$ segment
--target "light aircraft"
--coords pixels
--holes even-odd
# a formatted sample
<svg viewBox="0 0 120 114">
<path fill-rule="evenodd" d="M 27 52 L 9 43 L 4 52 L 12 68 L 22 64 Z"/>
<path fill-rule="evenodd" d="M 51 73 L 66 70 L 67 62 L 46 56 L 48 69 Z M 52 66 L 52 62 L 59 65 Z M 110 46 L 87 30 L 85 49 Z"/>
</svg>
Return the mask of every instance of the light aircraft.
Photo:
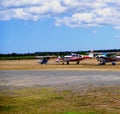
<svg viewBox="0 0 120 114">
<path fill-rule="evenodd" d="M 47 64 L 49 59 L 57 58 L 57 56 L 36 56 L 36 57 L 38 60 L 39 58 L 38 63 L 43 64 Z"/>
<path fill-rule="evenodd" d="M 68 55 L 61 57 L 59 56 L 56 61 L 57 63 L 61 63 L 60 62 L 64 64 L 66 61 L 66 64 L 69 64 L 69 62 L 76 62 L 76 64 L 79 64 L 81 60 L 87 59 L 91 59 L 93 57 L 93 53 L 91 52 L 90 54 L 85 56 L 86 55 L 75 54 L 77 53 L 72 53 L 69 55 Z"/>
<path fill-rule="evenodd" d="M 96 59 L 101 62 L 97 64 L 100 65 L 104 65 L 108 62 L 111 62 L 113 64 L 111 65 L 116 65 L 116 62 L 119 61 L 120 61 L 120 56 L 116 56 L 118 55 L 111 53 L 106 54 L 108 53 L 105 54 L 96 56 Z"/>
</svg>

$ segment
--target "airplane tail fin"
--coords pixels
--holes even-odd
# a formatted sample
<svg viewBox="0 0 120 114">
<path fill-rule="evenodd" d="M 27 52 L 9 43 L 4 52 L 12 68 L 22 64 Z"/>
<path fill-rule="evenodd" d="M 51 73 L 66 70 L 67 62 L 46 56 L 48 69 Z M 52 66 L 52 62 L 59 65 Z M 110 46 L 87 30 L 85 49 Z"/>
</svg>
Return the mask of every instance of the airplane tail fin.
<svg viewBox="0 0 120 114">
<path fill-rule="evenodd" d="M 94 53 L 92 49 L 88 56 L 91 58 L 95 57 L 94 56 Z"/>
</svg>

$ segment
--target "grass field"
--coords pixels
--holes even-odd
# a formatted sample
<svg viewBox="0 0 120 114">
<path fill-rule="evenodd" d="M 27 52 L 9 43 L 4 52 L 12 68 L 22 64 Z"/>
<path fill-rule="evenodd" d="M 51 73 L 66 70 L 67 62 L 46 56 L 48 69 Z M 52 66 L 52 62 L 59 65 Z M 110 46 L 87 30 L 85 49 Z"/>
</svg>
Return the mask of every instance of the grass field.
<svg viewBox="0 0 120 114">
<path fill-rule="evenodd" d="M 112 66 L 111 63 L 108 63 L 104 66 L 99 66 L 97 61 L 94 59 L 89 60 L 85 60 L 81 61 L 79 65 L 74 64 L 76 63 L 71 63 L 68 65 L 57 64 L 55 61 L 56 60 L 50 60 L 48 64 L 46 65 L 42 65 L 36 62 L 38 61 L 34 59 L 32 60 L 0 60 L 0 70 L 62 70 L 60 69 L 65 70 L 99 70 L 97 71 L 102 70 L 111 70 L 109 71 L 113 70 L 118 71 L 120 70 L 120 61 L 119 63 L 118 61 L 116 66 Z"/>
<path fill-rule="evenodd" d="M 114 86 L 95 86 L 90 86 L 86 88 L 82 88 L 76 91 L 72 91 L 71 89 L 63 90 L 57 90 L 53 88 L 43 87 L 19 88 L 11 89 L 1 89 L 0 98 L 0 113 L 3 114 L 120 114 L 120 87 Z"/>
</svg>

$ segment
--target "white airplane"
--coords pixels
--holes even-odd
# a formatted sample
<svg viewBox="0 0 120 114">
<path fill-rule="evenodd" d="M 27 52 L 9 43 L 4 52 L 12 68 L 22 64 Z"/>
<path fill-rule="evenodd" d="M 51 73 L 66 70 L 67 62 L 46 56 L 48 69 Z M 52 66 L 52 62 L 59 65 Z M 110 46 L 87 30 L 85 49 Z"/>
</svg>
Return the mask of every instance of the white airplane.
<svg viewBox="0 0 120 114">
<path fill-rule="evenodd" d="M 61 57 L 59 56 L 56 60 L 57 63 L 61 63 L 60 62 L 64 64 L 66 61 L 66 64 L 69 64 L 69 62 L 76 62 L 76 64 L 79 64 L 81 60 L 88 59 L 94 58 L 93 57 L 93 53 L 92 52 L 88 54 L 90 55 L 82 55 L 74 53 L 69 54 L 71 55 L 67 55 L 63 57 Z"/>
</svg>

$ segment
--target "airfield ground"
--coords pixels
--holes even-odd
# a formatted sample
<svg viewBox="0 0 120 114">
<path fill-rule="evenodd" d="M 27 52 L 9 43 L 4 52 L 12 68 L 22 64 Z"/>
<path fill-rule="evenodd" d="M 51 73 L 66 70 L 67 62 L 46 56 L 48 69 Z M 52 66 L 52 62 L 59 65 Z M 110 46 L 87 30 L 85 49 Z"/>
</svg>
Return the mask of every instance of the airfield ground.
<svg viewBox="0 0 120 114">
<path fill-rule="evenodd" d="M 70 65 L 66 65 L 58 64 L 54 61 L 56 60 L 50 60 L 48 64 L 47 65 L 43 65 L 39 64 L 37 59 L 32 59 L 34 60 L 6 60 L 0 61 L 0 70 L 91 70 L 95 71 L 93 70 L 104 71 L 120 71 L 120 62 L 117 62 L 117 65 L 113 66 L 113 65 L 110 64 L 112 63 L 108 63 L 104 66 L 100 66 L 98 65 L 98 61 L 95 60 L 97 59 L 93 59 L 85 60 L 81 61 L 79 65 L 76 65 L 74 62 L 69 64 Z"/>
<path fill-rule="evenodd" d="M 97 66 L 98 62 L 94 59 L 89 60 L 85 60 L 78 65 L 72 63 L 69 65 L 56 64 L 54 60 L 50 60 L 47 65 L 42 65 L 37 63 L 37 60 L 13 60 L 9 61 L 9 60 L 0 61 L 0 113 L 3 114 L 120 114 L 120 62 L 118 62 L 116 66 L 112 66 L 110 62 L 104 66 Z"/>
</svg>

